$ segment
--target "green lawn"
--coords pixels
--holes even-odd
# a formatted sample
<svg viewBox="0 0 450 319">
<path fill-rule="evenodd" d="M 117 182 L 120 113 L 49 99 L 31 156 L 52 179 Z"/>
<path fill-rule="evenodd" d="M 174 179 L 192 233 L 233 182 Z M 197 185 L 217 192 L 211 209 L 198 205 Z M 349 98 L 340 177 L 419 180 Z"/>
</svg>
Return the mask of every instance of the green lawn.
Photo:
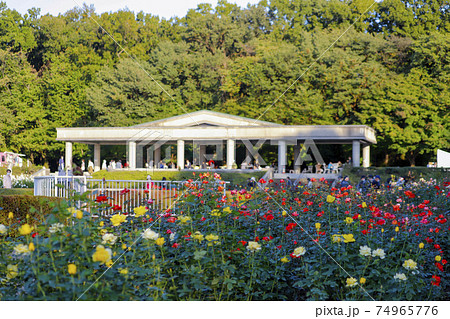
<svg viewBox="0 0 450 319">
<path fill-rule="evenodd" d="M 151 176 L 153 180 L 160 180 L 164 177 L 168 180 L 186 180 L 191 178 L 195 179 L 198 174 L 205 171 L 195 171 L 195 176 L 193 175 L 193 171 L 149 171 L 149 174 L 145 171 L 110 171 L 110 172 L 102 170 L 93 174 L 93 179 L 101 179 L 105 178 L 107 180 L 144 180 L 147 178 L 147 174 Z M 257 179 L 261 178 L 266 172 L 261 171 L 257 171 L 250 173 L 243 173 L 231 172 L 220 172 L 223 181 L 230 181 L 234 185 L 245 185 L 248 178 L 254 177 Z"/>
<path fill-rule="evenodd" d="M 1 187 L 0 192 L 0 196 L 5 195 L 34 195 L 34 189 L 32 188 L 21 188 L 3 189 Z"/>
</svg>

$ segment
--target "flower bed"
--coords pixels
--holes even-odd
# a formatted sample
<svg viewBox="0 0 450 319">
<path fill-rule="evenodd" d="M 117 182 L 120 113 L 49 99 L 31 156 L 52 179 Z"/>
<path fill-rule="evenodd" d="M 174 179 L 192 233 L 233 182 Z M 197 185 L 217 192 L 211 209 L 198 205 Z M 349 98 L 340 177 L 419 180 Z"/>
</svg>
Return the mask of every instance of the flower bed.
<svg viewBox="0 0 450 319">
<path fill-rule="evenodd" d="M 26 175 L 23 174 L 19 175 L 12 175 L 12 188 L 33 188 L 34 186 L 34 181 L 31 175 Z M 3 186 L 3 175 L 1 175 L 0 178 L 0 188 L 4 187 Z"/>
<path fill-rule="evenodd" d="M 200 188 L 187 182 L 174 211 L 150 211 L 144 206 L 120 212 L 108 218 L 96 217 L 99 210 L 109 209 L 109 198 L 104 196 L 89 204 L 91 212 L 79 210 L 72 205 L 86 199 L 76 197 L 60 206 L 41 224 L 32 229 L 30 220 L 16 220 L 13 215 L 0 230 L 0 300 L 280 300 L 409 300 L 448 300 L 447 256 L 449 241 L 448 207 L 450 196 L 447 184 L 434 185 L 422 183 L 409 190 L 395 189 L 361 194 L 352 189 L 331 189 L 324 183 L 315 189 L 286 190 L 283 184 L 273 188 L 272 183 L 261 182 L 262 189 L 233 191 L 226 198 L 216 184 L 210 183 L 209 174 L 205 174 Z M 8 235 L 16 230 L 22 235 L 15 238 Z"/>
</svg>

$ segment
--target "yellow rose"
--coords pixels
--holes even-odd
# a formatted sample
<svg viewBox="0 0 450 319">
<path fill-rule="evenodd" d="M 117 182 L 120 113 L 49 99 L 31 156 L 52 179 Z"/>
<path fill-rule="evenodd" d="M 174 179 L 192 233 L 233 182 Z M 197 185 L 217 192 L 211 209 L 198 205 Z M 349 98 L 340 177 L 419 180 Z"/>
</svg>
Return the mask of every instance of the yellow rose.
<svg viewBox="0 0 450 319">
<path fill-rule="evenodd" d="M 281 260 L 282 263 L 288 263 L 289 261 L 290 260 L 286 257 L 283 257 Z"/>
<path fill-rule="evenodd" d="M 348 243 L 355 242 L 354 235 L 352 234 L 344 234 L 343 237 L 344 239 L 344 243 Z"/>
<path fill-rule="evenodd" d="M 362 208 L 367 208 L 367 206 L 366 202 L 362 202 L 362 206 L 361 204 Z"/>
<path fill-rule="evenodd" d="M 203 241 L 204 237 L 198 230 L 197 233 L 196 231 L 192 237 L 200 242 Z"/>
<path fill-rule="evenodd" d="M 147 211 L 146 207 L 142 206 L 140 206 L 135 208 L 134 209 L 135 217 L 143 216 Z"/>
<path fill-rule="evenodd" d="M 228 206 L 224 208 L 223 211 L 223 212 L 227 213 L 231 213 L 232 212 L 230 208 L 230 206 L 229 208 Z"/>
<path fill-rule="evenodd" d="M 352 277 L 353 278 L 347 278 L 346 281 L 346 287 L 352 287 L 357 285 L 357 281 L 356 279 Z"/>
<path fill-rule="evenodd" d="M 23 224 L 25 225 L 22 225 L 19 229 L 20 234 L 23 235 L 27 235 L 31 233 L 32 229 L 28 224 Z"/>
<path fill-rule="evenodd" d="M 127 245 L 126 244 L 122 244 L 122 248 L 124 251 L 127 247 Z"/>
<path fill-rule="evenodd" d="M 437 262 L 440 262 L 441 260 L 441 256 L 439 255 L 438 254 L 435 258 L 436 263 Z"/>
<path fill-rule="evenodd" d="M 75 217 L 78 219 L 82 219 L 83 217 L 83 212 L 80 210 L 76 210 L 75 213 Z"/>
<path fill-rule="evenodd" d="M 399 231 L 399 227 L 398 226 L 395 228 L 395 232 L 398 232 Z"/>
<path fill-rule="evenodd" d="M 423 249 L 424 247 L 424 243 L 420 243 L 419 246 L 420 249 Z"/>
<path fill-rule="evenodd" d="M 283 217 L 287 216 L 287 212 L 286 211 L 282 211 L 282 215 Z"/>
<path fill-rule="evenodd" d="M 179 220 L 181 224 L 185 224 L 192 219 L 188 216 L 181 216 L 177 219 Z"/>
<path fill-rule="evenodd" d="M 126 216 L 121 214 L 114 214 L 110 219 L 113 225 L 114 226 L 118 226 L 122 223 L 126 221 Z"/>
<path fill-rule="evenodd" d="M 105 249 L 103 245 L 99 245 L 96 247 L 96 251 L 93 255 L 93 261 L 96 262 L 105 263 L 105 264 L 111 261 L 112 252 L 111 249 Z"/>
<path fill-rule="evenodd" d="M 216 209 L 215 209 L 211 211 L 211 216 L 213 216 L 220 217 L 221 215 L 221 213 Z"/>
<path fill-rule="evenodd" d="M 315 223 L 315 227 L 318 231 L 321 227 L 321 224 L 319 223 Z"/>
<path fill-rule="evenodd" d="M 119 273 L 123 275 L 127 275 L 128 273 L 128 269 L 121 269 L 120 268 Z"/>
<path fill-rule="evenodd" d="M 208 246 L 212 246 L 214 244 L 218 245 L 221 243 L 218 241 L 219 237 L 220 236 L 216 235 L 210 234 L 205 237 L 205 238 L 209 243 L 208 242 Z"/>
<path fill-rule="evenodd" d="M 77 272 L 77 266 L 75 264 L 71 263 L 69 264 L 68 265 L 68 273 L 71 275 L 75 275 Z"/>
<path fill-rule="evenodd" d="M 8 215 L 8 219 L 13 219 L 14 218 L 14 214 L 11 212 L 9 212 Z"/>
<path fill-rule="evenodd" d="M 30 242 L 29 246 L 28 247 L 29 251 L 34 251 L 35 250 L 35 246 L 33 242 Z"/>
<path fill-rule="evenodd" d="M 104 222 L 102 221 L 99 223 L 100 227 L 103 227 L 104 226 Z"/>
<path fill-rule="evenodd" d="M 332 242 L 335 243 L 339 243 L 343 241 L 343 239 L 342 235 L 338 234 L 334 234 L 336 235 L 332 235 Z"/>
<path fill-rule="evenodd" d="M 18 274 L 18 267 L 19 266 L 15 265 L 8 264 L 7 267 L 7 273 L 6 275 L 8 279 L 11 279 L 17 276 Z"/>
<path fill-rule="evenodd" d="M 417 269 L 417 263 L 412 260 L 413 259 L 407 259 L 409 260 L 405 260 L 403 264 L 403 267 L 410 270 L 414 270 Z"/>
<path fill-rule="evenodd" d="M 351 217 L 347 217 L 346 219 L 346 223 L 349 224 L 353 223 L 353 219 Z"/>
<path fill-rule="evenodd" d="M 363 277 L 361 278 L 360 279 L 360 284 L 365 284 L 366 283 L 366 279 Z"/>
<path fill-rule="evenodd" d="M 158 237 L 160 238 L 156 239 L 155 243 L 157 244 L 155 245 L 162 246 L 163 246 L 165 242 L 165 238 L 163 237 Z"/>
<path fill-rule="evenodd" d="M 210 235 L 208 235 L 204 238 L 208 241 L 217 241 L 219 237 L 217 236 L 219 235 L 208 234 Z"/>
<path fill-rule="evenodd" d="M 326 201 L 329 203 L 333 203 L 335 201 L 335 197 L 330 195 L 328 195 Z"/>
</svg>

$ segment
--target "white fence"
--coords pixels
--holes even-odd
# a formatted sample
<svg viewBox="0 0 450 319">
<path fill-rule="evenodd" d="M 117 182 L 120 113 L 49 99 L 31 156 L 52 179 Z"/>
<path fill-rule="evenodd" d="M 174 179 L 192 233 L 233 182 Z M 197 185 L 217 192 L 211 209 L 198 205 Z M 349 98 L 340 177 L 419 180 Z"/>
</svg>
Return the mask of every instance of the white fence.
<svg viewBox="0 0 450 319">
<path fill-rule="evenodd" d="M 175 202 L 176 198 L 182 194 L 186 189 L 186 181 L 169 181 L 125 180 L 107 180 L 86 178 L 86 176 L 46 176 L 46 177 L 34 177 L 34 196 L 41 196 L 68 198 L 75 193 L 81 195 L 87 192 L 87 198 L 94 200 L 101 200 L 97 196 L 106 196 L 108 203 L 112 204 L 109 214 L 113 211 L 115 206 L 117 210 L 124 211 L 142 205 L 148 206 L 150 208 L 156 210 L 164 210 L 172 206 Z M 226 191 L 226 185 L 230 182 L 226 182 L 222 184 L 224 196 Z"/>
</svg>

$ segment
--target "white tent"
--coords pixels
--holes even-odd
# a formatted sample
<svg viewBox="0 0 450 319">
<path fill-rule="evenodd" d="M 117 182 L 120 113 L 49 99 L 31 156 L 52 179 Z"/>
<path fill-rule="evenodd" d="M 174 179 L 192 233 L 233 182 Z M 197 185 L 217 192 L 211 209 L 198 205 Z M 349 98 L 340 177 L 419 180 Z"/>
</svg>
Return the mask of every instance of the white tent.
<svg viewBox="0 0 450 319">
<path fill-rule="evenodd" d="M 450 153 L 438 149 L 437 152 L 437 167 L 450 168 Z"/>
</svg>

